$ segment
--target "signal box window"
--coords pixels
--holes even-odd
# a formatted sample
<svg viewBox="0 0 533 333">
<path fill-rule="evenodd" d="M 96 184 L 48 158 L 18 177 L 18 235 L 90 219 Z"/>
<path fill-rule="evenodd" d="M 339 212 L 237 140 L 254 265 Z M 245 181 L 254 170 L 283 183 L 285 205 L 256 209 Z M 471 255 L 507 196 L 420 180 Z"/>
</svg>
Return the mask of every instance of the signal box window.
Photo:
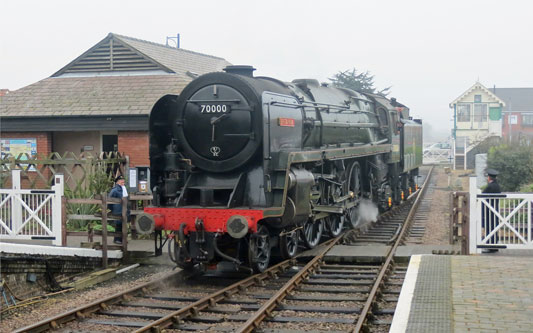
<svg viewBox="0 0 533 333">
<path fill-rule="evenodd" d="M 486 122 L 487 120 L 487 104 L 475 104 L 474 107 L 474 122 Z"/>
<path fill-rule="evenodd" d="M 457 121 L 460 122 L 469 122 L 471 121 L 470 106 L 469 104 L 459 104 L 457 107 Z"/>
</svg>

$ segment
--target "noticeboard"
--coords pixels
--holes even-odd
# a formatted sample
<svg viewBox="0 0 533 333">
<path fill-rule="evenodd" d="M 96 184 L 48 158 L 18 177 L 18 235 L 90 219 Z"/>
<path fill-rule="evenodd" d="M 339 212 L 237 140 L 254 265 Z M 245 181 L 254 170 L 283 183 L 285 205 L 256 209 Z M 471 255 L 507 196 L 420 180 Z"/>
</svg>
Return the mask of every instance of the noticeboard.
<svg viewBox="0 0 533 333">
<path fill-rule="evenodd" d="M 5 158 L 5 156 L 10 155 L 16 158 L 20 158 L 22 160 L 28 159 L 28 155 L 30 157 L 37 155 L 37 142 L 36 138 L 2 138 L 0 142 L 1 144 L 0 153 L 1 151 L 1 158 Z M 28 171 L 33 171 L 36 169 L 32 166 Z M 22 166 L 25 167 L 25 165 Z"/>
</svg>

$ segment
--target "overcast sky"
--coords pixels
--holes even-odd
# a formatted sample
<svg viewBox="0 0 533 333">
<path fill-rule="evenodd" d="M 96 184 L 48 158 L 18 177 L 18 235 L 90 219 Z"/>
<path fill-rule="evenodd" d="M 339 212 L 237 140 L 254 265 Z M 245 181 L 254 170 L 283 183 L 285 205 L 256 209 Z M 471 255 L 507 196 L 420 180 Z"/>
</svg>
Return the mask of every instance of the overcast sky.
<svg viewBox="0 0 533 333">
<path fill-rule="evenodd" d="M 256 75 L 270 76 L 287 81 L 299 78 L 315 78 L 323 82 L 339 71 L 354 68 L 375 74 L 375 85 L 379 88 L 392 86 L 391 96 L 412 108 L 412 113 L 431 125 L 432 132 L 448 134 L 452 124 L 452 112 L 447 105 L 478 80 L 488 87 L 533 87 L 533 1 L 473 1 L 467 0 L 427 1 L 325 1 L 301 0 L 239 1 L 224 0 L 156 1 L 72 1 L 44 1 L 4 0 L 0 8 L 0 88 L 17 89 L 48 77 L 101 40 L 110 32 L 164 44 L 166 37 L 181 33 L 181 48 L 222 57 L 234 64 L 249 64 L 257 68 Z"/>
</svg>

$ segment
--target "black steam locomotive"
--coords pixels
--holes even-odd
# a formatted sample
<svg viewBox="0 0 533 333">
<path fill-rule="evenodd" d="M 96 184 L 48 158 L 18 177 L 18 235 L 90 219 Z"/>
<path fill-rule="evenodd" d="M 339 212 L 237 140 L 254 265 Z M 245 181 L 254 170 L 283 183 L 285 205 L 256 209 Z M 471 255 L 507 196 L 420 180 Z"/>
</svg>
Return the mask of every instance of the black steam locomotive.
<svg viewBox="0 0 533 333">
<path fill-rule="evenodd" d="M 156 232 L 156 252 L 161 252 L 163 231 L 168 235 L 170 256 L 181 268 L 190 268 L 198 264 L 208 267 L 222 261 L 228 261 L 260 271 L 267 269 L 272 255 L 288 258 L 295 255 L 301 245 L 311 249 L 319 243 L 323 235 L 338 236 L 345 226 L 357 226 L 359 218 L 357 207 L 363 198 L 371 199 L 383 210 L 400 201 L 415 189 L 418 168 L 422 163 L 422 121 L 410 119 L 408 108 L 392 99 L 342 88 L 335 88 L 311 79 L 302 79 L 287 83 L 268 77 L 254 77 L 251 66 L 231 66 L 220 72 L 200 76 L 185 87 L 180 96 L 165 95 L 154 106 L 150 116 L 150 164 L 155 206 L 146 208 L 135 222 L 138 232 Z"/>
</svg>

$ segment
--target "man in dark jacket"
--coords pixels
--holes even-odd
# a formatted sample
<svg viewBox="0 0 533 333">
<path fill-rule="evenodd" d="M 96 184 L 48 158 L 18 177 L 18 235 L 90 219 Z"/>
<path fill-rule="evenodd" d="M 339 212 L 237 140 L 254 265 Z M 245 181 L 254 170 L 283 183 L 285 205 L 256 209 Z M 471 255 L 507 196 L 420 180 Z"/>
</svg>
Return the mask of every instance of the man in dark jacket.
<svg viewBox="0 0 533 333">
<path fill-rule="evenodd" d="M 486 236 L 500 223 L 498 216 L 491 210 L 486 206 L 482 206 L 482 227 L 485 228 Z M 496 178 L 499 172 L 493 169 L 487 169 L 487 180 L 488 184 L 482 193 L 488 194 L 497 193 L 501 193 L 501 190 Z M 499 199 L 493 198 L 487 198 L 486 200 L 489 205 L 493 207 L 496 212 L 499 212 Z M 499 239 L 498 238 L 498 231 L 490 239 L 490 244 L 497 244 Z M 494 252 L 499 251 L 496 249 L 491 249 L 483 252 Z"/>
<path fill-rule="evenodd" d="M 109 194 L 110 197 L 117 198 L 120 200 L 124 197 L 128 196 L 127 190 L 125 186 L 125 178 L 121 175 L 115 178 L 115 185 L 112 189 Z M 113 215 L 122 216 L 122 204 L 110 204 L 109 207 L 111 210 L 111 214 Z M 120 219 L 115 221 L 115 232 L 122 232 L 122 223 L 124 222 Z M 114 244 L 122 244 L 122 236 L 114 236 Z M 126 216 L 129 217 L 129 209 Z"/>
</svg>

